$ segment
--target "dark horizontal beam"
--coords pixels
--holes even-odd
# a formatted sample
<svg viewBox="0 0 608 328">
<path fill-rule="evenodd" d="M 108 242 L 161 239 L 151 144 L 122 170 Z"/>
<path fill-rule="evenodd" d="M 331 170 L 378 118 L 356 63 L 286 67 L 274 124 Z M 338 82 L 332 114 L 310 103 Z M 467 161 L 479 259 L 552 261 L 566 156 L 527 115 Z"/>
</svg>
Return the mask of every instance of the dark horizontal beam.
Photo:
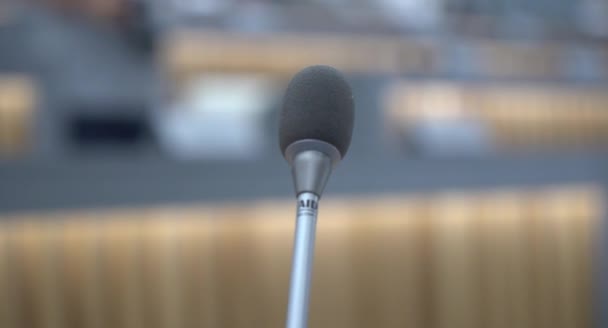
<svg viewBox="0 0 608 328">
<path fill-rule="evenodd" d="M 115 160 L 42 163 L 0 163 L 0 213 L 65 209 L 143 206 L 176 203 L 210 203 L 291 197 L 292 193 L 289 169 L 282 159 L 274 158 L 268 161 L 183 163 L 158 159 L 154 160 L 121 161 Z M 594 183 L 603 186 L 608 156 L 594 154 L 567 154 L 545 155 L 514 156 L 496 156 L 479 159 L 456 159 L 444 160 L 396 158 L 392 159 L 352 158 L 343 162 L 333 175 L 327 190 L 328 195 L 431 192 L 449 189 L 470 189 L 524 187 L 563 184 Z"/>
</svg>

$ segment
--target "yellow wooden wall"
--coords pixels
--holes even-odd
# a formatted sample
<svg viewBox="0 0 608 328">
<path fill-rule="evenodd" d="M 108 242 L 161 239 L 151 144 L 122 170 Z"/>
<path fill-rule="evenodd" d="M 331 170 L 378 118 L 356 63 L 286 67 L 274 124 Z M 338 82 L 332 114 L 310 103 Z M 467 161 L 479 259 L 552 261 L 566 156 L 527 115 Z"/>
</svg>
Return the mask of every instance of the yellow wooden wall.
<svg viewBox="0 0 608 328">
<path fill-rule="evenodd" d="M 483 191 L 476 193 L 449 193 L 418 195 L 396 195 L 373 198 L 325 199 L 321 207 L 313 285 L 310 327 L 515 328 L 519 327 L 576 328 L 591 327 L 593 243 L 601 212 L 600 193 L 590 186 L 544 189 Z M 291 202 L 268 201 L 224 206 L 92 211 L 3 217 L 0 223 L 0 328 L 55 328 L 254 327 L 281 327 L 284 321 L 290 265 L 294 210 Z"/>
<path fill-rule="evenodd" d="M 601 88 L 591 86 L 583 87 L 535 84 L 519 84 L 487 85 L 434 81 L 419 82 L 397 81 L 387 88 L 383 96 L 386 123 L 394 130 L 407 130 L 422 120 L 466 118 L 478 119 L 488 127 L 494 142 L 502 150 L 510 149 L 559 148 L 604 147 L 608 142 L 608 94 Z"/>
<path fill-rule="evenodd" d="M 25 76 L 15 75 L 0 75 L 0 159 L 8 158 L 23 154 L 32 143 L 31 135 L 33 116 L 37 100 L 36 89 L 32 80 Z"/>
<path fill-rule="evenodd" d="M 172 79 L 180 80 L 208 72 L 262 72 L 290 76 L 302 68 L 313 64 L 327 64 L 349 73 L 404 75 L 411 74 L 431 76 L 449 74 L 456 69 L 445 61 L 453 47 L 429 38 L 419 37 L 404 38 L 385 35 L 358 35 L 281 32 L 277 33 L 242 34 L 226 31 L 203 29 L 180 28 L 165 34 L 161 41 L 160 65 Z M 468 52 L 471 68 L 468 75 L 485 78 L 548 80 L 560 80 L 568 77 L 567 69 L 571 56 L 572 44 L 565 42 L 519 42 L 478 38 L 459 39 L 461 48 Z M 596 74 L 604 81 L 608 75 L 608 50 L 603 44 L 584 44 L 597 60 Z"/>
</svg>

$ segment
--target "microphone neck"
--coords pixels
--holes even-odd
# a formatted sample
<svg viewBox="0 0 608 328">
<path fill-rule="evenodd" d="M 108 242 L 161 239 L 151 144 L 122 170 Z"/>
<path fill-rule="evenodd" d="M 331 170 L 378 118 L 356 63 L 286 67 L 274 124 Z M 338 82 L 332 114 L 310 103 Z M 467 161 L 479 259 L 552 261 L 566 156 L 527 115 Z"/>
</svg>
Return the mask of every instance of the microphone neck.
<svg viewBox="0 0 608 328">
<path fill-rule="evenodd" d="M 295 191 L 298 196 L 303 193 L 312 193 L 320 197 L 322 194 L 332 171 L 332 161 L 330 157 L 324 153 L 316 150 L 306 150 L 298 153 L 294 156 L 292 166 L 292 175 L 294 183 Z"/>
<path fill-rule="evenodd" d="M 341 159 L 340 151 L 332 145 L 323 141 L 312 139 L 305 139 L 292 143 L 284 152 L 285 157 L 292 167 L 292 173 L 296 195 L 306 192 L 312 193 L 320 197 L 322 194 L 333 168 Z"/>
</svg>

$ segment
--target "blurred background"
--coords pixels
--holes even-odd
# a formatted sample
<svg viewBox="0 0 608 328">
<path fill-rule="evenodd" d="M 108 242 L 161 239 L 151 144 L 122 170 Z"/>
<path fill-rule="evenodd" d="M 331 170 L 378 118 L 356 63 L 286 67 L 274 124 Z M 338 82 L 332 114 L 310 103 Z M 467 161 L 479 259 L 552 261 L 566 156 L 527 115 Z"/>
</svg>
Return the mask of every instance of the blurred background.
<svg viewBox="0 0 608 328">
<path fill-rule="evenodd" d="M 289 169 L 277 147 L 277 115 L 284 87 L 294 73 L 311 64 L 328 64 L 343 70 L 354 88 L 357 117 L 352 147 L 331 180 L 321 206 L 310 318 L 310 327 L 414 327 L 423 328 L 608 327 L 608 228 L 604 209 L 608 185 L 608 1 L 602 0 L 93 0 L 0 0 L 0 328 L 126 327 L 281 327 L 285 320 L 295 206 Z"/>
</svg>

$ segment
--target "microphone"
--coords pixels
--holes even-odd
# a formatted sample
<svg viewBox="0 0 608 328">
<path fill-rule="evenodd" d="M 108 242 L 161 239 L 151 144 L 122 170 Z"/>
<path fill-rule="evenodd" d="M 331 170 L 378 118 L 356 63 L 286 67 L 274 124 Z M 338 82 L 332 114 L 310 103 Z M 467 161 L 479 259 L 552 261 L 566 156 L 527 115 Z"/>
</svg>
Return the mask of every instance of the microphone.
<svg viewBox="0 0 608 328">
<path fill-rule="evenodd" d="M 289 84 L 285 94 L 280 118 L 279 137 L 280 148 L 285 158 L 292 168 L 292 174 L 297 200 L 296 230 L 294 242 L 290 288 L 286 328 L 307 328 L 310 283 L 313 260 L 318 204 L 333 168 L 344 158 L 350 145 L 354 122 L 354 102 L 350 86 L 339 71 L 329 66 L 312 66 L 304 69 L 295 75 Z"/>
<path fill-rule="evenodd" d="M 279 135 L 280 147 L 286 159 L 292 167 L 296 196 L 307 191 L 320 197 L 324 189 L 332 169 L 346 154 L 350 144 L 354 122 L 354 103 L 351 88 L 339 71 L 329 66 L 311 66 L 297 73 L 290 82 L 285 94 L 280 120 Z"/>
</svg>

